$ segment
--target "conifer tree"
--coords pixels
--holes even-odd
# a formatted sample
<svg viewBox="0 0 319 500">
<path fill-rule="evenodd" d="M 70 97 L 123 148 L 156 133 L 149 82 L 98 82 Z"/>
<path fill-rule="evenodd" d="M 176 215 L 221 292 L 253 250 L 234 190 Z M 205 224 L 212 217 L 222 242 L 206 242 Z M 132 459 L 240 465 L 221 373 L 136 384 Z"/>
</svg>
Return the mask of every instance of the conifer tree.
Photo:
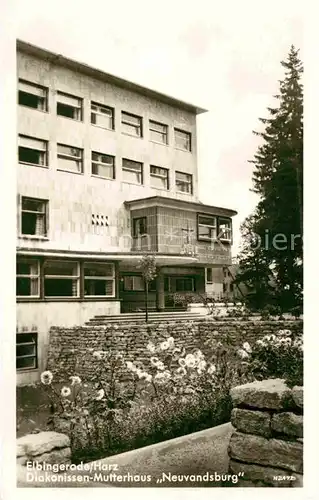
<svg viewBox="0 0 319 500">
<path fill-rule="evenodd" d="M 275 301 L 282 311 L 289 310 L 300 305 L 302 300 L 302 267 L 303 247 L 302 243 L 303 225 L 303 87 L 301 81 L 303 68 L 296 49 L 292 45 L 287 60 L 281 62 L 285 72 L 284 79 L 279 81 L 279 93 L 274 96 L 278 103 L 278 107 L 268 107 L 269 117 L 259 119 L 264 126 L 263 132 L 253 132 L 263 140 L 251 162 L 255 167 L 253 173 L 253 190 L 260 198 L 255 214 L 247 222 L 251 231 L 260 236 L 260 248 L 254 250 L 246 245 L 239 258 L 241 270 L 238 277 L 238 281 L 243 278 L 245 268 L 253 268 L 252 264 L 258 255 L 266 265 L 251 277 L 257 293 L 261 278 L 263 283 L 271 271 L 275 285 Z"/>
</svg>

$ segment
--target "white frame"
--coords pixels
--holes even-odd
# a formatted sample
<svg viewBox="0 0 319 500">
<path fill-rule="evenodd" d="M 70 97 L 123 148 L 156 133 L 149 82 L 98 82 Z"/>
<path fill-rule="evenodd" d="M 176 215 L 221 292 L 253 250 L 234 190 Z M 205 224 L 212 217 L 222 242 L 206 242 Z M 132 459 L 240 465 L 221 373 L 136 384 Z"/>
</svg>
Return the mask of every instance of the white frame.
<svg viewBox="0 0 319 500">
<path fill-rule="evenodd" d="M 38 199 L 39 198 L 34 198 L 27 196 L 21 196 L 20 227 L 20 236 L 23 237 L 31 237 L 46 238 L 48 233 L 48 222 L 47 218 L 48 214 L 48 200 Z M 23 213 L 32 213 L 43 216 L 44 220 L 44 234 L 33 234 L 23 233 L 22 230 L 22 221 Z M 23 209 L 23 201 L 25 200 L 29 200 L 38 202 L 43 204 L 44 206 L 44 210 L 42 211 L 36 210 L 38 211 Z"/>
<path fill-rule="evenodd" d="M 160 144 L 168 145 L 168 125 L 164 124 L 161 123 L 150 119 L 149 121 L 150 141 L 153 142 Z M 157 140 L 151 137 L 151 132 L 154 132 L 160 136 L 161 136 L 165 139 L 163 140 Z M 162 132 L 153 127 L 155 126 L 153 125 L 162 127 L 164 131 Z"/>
<path fill-rule="evenodd" d="M 72 119 L 76 121 L 83 121 L 83 98 L 81 98 L 77 96 L 72 95 L 62 91 L 57 91 L 56 106 L 56 110 L 57 116 L 63 116 L 61 117 Z M 58 104 L 61 104 L 67 106 L 74 109 L 76 117 L 69 117 L 58 113 Z M 59 101 L 59 97 L 66 98 L 66 100 L 68 99 L 72 102 L 73 100 L 73 103 L 67 102 L 63 102 L 63 99 Z M 77 105 L 76 103 L 77 100 Z"/>
<path fill-rule="evenodd" d="M 114 180 L 115 178 L 115 157 L 111 155 L 106 154 L 97 152 L 92 150 L 91 155 L 91 174 L 92 176 L 104 178 L 110 180 Z M 104 167 L 112 167 L 113 171 L 112 177 L 108 177 L 100 174 L 94 174 L 93 171 L 93 165 Z M 93 160 L 93 154 L 100 156 L 98 157 L 105 156 L 112 159 L 112 164 L 108 163 L 105 163 L 97 160 Z"/>
<path fill-rule="evenodd" d="M 18 95 L 20 91 L 21 92 L 32 95 L 37 97 L 40 103 L 42 102 L 42 106 L 40 107 L 35 108 L 31 106 L 27 106 L 26 104 L 18 104 L 21 106 L 27 107 L 31 109 L 35 109 L 40 111 L 47 112 L 48 110 L 48 88 L 32 82 L 23 79 L 19 79 L 18 82 Z M 44 94 L 40 96 L 40 93 L 32 92 L 32 89 L 40 91 Z M 25 86 L 25 90 L 22 89 L 21 86 Z M 30 87 L 30 92 L 28 92 L 28 87 Z M 19 101 L 19 94 L 18 96 L 18 103 Z"/>
<path fill-rule="evenodd" d="M 217 217 L 213 215 L 207 214 L 197 214 L 197 227 L 198 225 L 197 234 L 197 239 L 200 241 L 213 241 L 217 239 Z M 215 236 L 208 237 L 202 236 L 199 233 L 199 227 L 202 227 L 209 228 L 211 234 L 211 230 L 215 230 Z M 200 217 L 205 217 L 209 218 L 214 219 L 215 223 L 216 224 L 204 224 L 200 223 Z"/>
<path fill-rule="evenodd" d="M 59 259 L 46 259 L 43 265 L 43 290 L 44 298 L 49 300 L 59 298 L 63 299 L 76 298 L 80 298 L 80 265 L 79 261 L 74 261 Z M 56 296 L 48 295 L 50 296 L 45 295 L 45 279 L 70 279 L 74 282 L 76 279 L 77 287 L 77 294 L 69 296 Z M 55 264 L 61 263 L 76 264 L 77 275 L 50 275 L 46 274 L 46 270 L 45 267 L 48 262 L 52 262 Z"/>
<path fill-rule="evenodd" d="M 48 167 L 48 141 L 41 139 L 21 134 L 19 134 L 18 139 L 18 160 L 19 164 L 30 165 L 40 167 Z M 43 159 L 43 163 L 33 163 L 22 160 L 20 160 L 19 149 L 20 147 L 26 149 L 39 152 L 41 156 L 39 157 Z M 34 146 L 38 143 L 38 147 L 30 147 L 23 145 L 23 139 L 26 139 L 30 141 L 30 146 L 31 146 L 31 141 L 34 141 Z M 26 143 L 27 144 L 27 140 Z"/>
<path fill-rule="evenodd" d="M 24 367 L 16 367 L 16 371 L 21 372 L 19 371 L 33 370 L 37 369 L 38 363 L 38 332 L 37 332 L 31 331 L 33 332 L 25 332 L 17 333 L 17 337 L 22 336 L 27 334 L 35 336 L 36 341 L 32 342 L 19 342 L 21 343 L 16 342 L 16 347 L 21 346 L 30 345 L 34 346 L 34 355 L 23 355 L 17 356 L 17 353 L 16 356 L 16 365 L 18 359 L 33 358 L 34 358 L 34 366 Z"/>
<path fill-rule="evenodd" d="M 189 194 L 193 194 L 193 175 L 185 172 L 175 171 L 175 183 L 176 191 L 179 193 Z M 188 191 L 183 191 L 179 189 L 178 188 L 177 182 L 182 183 L 185 185 L 190 187 L 190 190 Z M 180 174 L 189 177 L 189 180 L 182 180 L 177 178 L 177 176 Z"/>
<path fill-rule="evenodd" d="M 115 128 L 115 115 L 114 108 L 101 104 L 91 101 L 91 114 L 90 118 L 91 122 L 92 125 L 97 126 L 103 128 L 107 130 L 114 130 Z M 111 112 L 110 113 L 109 117 L 111 121 L 111 127 L 107 127 L 102 125 L 102 124 L 92 122 L 92 114 L 105 117 L 108 116 L 107 113 L 102 113 L 98 110 L 102 109 L 106 110 Z M 92 108 L 98 108 L 98 109 L 94 109 Z"/>
<path fill-rule="evenodd" d="M 59 143 L 57 145 L 57 161 L 60 158 L 66 160 L 72 161 L 80 166 L 81 170 L 74 170 L 62 168 L 59 165 L 59 161 L 57 163 L 57 170 L 59 170 L 74 173 L 79 173 L 83 174 L 84 169 L 83 166 L 83 149 L 77 147 Z M 64 153 L 60 153 L 59 150 L 59 146 L 70 148 L 79 151 L 80 155 L 81 156 L 68 155 L 70 154 Z"/>
<path fill-rule="evenodd" d="M 232 240 L 232 224 L 231 219 L 230 219 L 226 217 L 219 217 L 218 220 L 218 236 L 220 240 L 220 241 L 231 242 Z M 220 222 L 221 220 L 225 220 L 224 221 L 229 223 L 229 228 L 227 228 L 230 234 L 230 236 L 229 238 L 221 237 L 219 236 L 220 232 Z"/>
<path fill-rule="evenodd" d="M 122 158 L 122 181 L 128 183 L 138 185 L 143 185 L 143 163 L 132 160 Z M 140 175 L 140 182 L 136 182 L 129 180 L 124 179 L 123 171 L 124 172 L 132 172 Z M 140 171 L 139 171 L 133 167 L 127 166 L 124 165 L 124 162 L 131 162 L 135 164 L 140 166 Z"/>
<path fill-rule="evenodd" d="M 161 167 L 154 165 L 150 165 L 150 184 L 152 188 L 165 190 L 169 190 L 169 169 L 162 167 Z M 166 187 L 161 188 L 161 187 L 156 186 L 152 185 L 152 178 L 157 178 L 164 179 L 166 182 Z M 152 173 L 152 168 L 161 169 L 159 170 L 165 171 L 166 175 L 162 174 Z"/>
<path fill-rule="evenodd" d="M 174 128 L 174 144 L 176 149 L 181 149 L 179 150 L 190 152 L 192 151 L 192 138 L 191 133 L 178 128 Z M 183 146 L 177 143 L 177 138 L 179 134 L 180 137 L 184 137 L 185 140 L 186 138 L 187 143 L 187 147 L 183 147 Z"/>
<path fill-rule="evenodd" d="M 16 272 L 16 278 L 29 278 L 30 280 L 31 281 L 37 279 L 37 291 L 38 291 L 37 295 L 18 295 L 16 292 L 16 297 L 19 298 L 39 298 L 40 296 L 40 265 L 39 260 L 31 259 L 27 257 L 19 257 L 18 255 L 17 259 L 17 263 L 19 262 L 23 262 L 28 263 L 37 264 L 37 274 L 28 274 L 30 275 L 24 274 L 17 274 Z"/>
<path fill-rule="evenodd" d="M 116 279 L 115 266 L 113 262 L 84 262 L 82 267 L 83 271 L 83 283 L 85 284 L 85 280 L 94 280 L 107 281 L 111 281 L 113 285 L 112 287 L 113 293 L 112 295 L 86 295 L 85 292 L 85 286 L 83 288 L 83 296 L 85 299 L 88 298 L 114 298 L 116 295 Z M 112 266 L 112 270 L 113 272 L 112 276 L 109 277 L 105 276 L 92 276 L 86 277 L 85 274 L 85 266 L 88 266 L 95 265 L 97 264 L 101 266 L 104 265 Z"/>
<path fill-rule="evenodd" d="M 137 115 L 132 114 L 125 111 L 121 111 L 121 124 L 124 125 L 129 126 L 131 130 L 132 129 L 139 131 L 139 134 L 133 134 L 131 133 L 127 130 L 122 131 L 122 133 L 135 137 L 140 138 L 144 137 L 143 136 L 143 118 Z M 134 119 L 138 121 L 138 125 L 135 121 L 130 121 L 130 118 Z"/>
</svg>

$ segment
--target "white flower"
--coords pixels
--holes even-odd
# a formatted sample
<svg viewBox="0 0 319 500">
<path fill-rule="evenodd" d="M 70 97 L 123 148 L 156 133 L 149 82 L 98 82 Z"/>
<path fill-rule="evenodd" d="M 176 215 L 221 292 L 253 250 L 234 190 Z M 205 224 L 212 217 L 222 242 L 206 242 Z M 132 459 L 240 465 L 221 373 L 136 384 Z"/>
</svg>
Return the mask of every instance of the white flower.
<svg viewBox="0 0 319 500">
<path fill-rule="evenodd" d="M 176 369 L 176 374 L 180 376 L 181 375 L 186 375 L 187 372 L 185 368 L 181 366 L 180 367 Z"/>
<path fill-rule="evenodd" d="M 256 344 L 261 346 L 265 346 L 265 342 L 264 341 L 260 339 L 261 340 L 257 340 L 256 343 Z"/>
<path fill-rule="evenodd" d="M 144 373 L 141 369 L 137 369 L 136 372 L 137 375 L 139 379 L 144 378 L 145 372 Z"/>
<path fill-rule="evenodd" d="M 249 357 L 249 355 L 245 350 L 241 349 L 240 349 L 237 351 L 238 355 L 242 358 L 240 359 L 245 359 Z"/>
<path fill-rule="evenodd" d="M 158 361 L 155 366 L 158 370 L 164 370 L 165 366 L 163 363 L 164 362 Z"/>
<path fill-rule="evenodd" d="M 205 370 L 207 364 L 205 360 L 201 360 L 198 364 L 198 370 L 202 370 L 201 371 Z"/>
<path fill-rule="evenodd" d="M 195 357 L 200 360 L 203 360 L 205 356 L 204 355 L 199 349 L 194 353 L 194 355 Z"/>
<path fill-rule="evenodd" d="M 169 349 L 170 345 L 167 341 L 163 341 L 162 343 L 161 341 L 160 348 L 161 350 L 165 350 Z"/>
<path fill-rule="evenodd" d="M 46 385 L 50 385 L 52 381 L 53 377 L 53 375 L 51 371 L 45 371 L 40 374 L 40 379 L 42 383 L 42 384 Z"/>
<path fill-rule="evenodd" d="M 243 345 L 244 350 L 248 353 L 251 353 L 252 351 L 250 344 L 247 342 L 246 341 Z"/>
<path fill-rule="evenodd" d="M 104 393 L 104 389 L 101 389 L 97 392 L 98 394 L 95 399 L 96 400 L 102 400 L 104 396 L 105 392 Z"/>
<path fill-rule="evenodd" d="M 128 370 L 133 371 L 135 371 L 135 367 L 133 363 L 131 361 L 127 361 L 129 362 L 126 362 L 126 366 Z"/>
<path fill-rule="evenodd" d="M 155 345 L 151 342 L 149 342 L 146 347 L 147 348 L 149 352 L 154 353 L 156 350 Z"/>
<path fill-rule="evenodd" d="M 78 376 L 70 376 L 71 384 L 72 386 L 77 384 L 81 384 L 81 378 Z"/>
<path fill-rule="evenodd" d="M 169 343 L 169 348 L 173 348 L 174 346 L 175 341 L 173 337 L 169 337 L 167 340 L 168 345 Z"/>
<path fill-rule="evenodd" d="M 188 354 L 185 358 L 185 362 L 186 366 L 190 368 L 194 368 L 196 366 L 197 362 L 196 358 L 191 354 Z"/>
<path fill-rule="evenodd" d="M 159 360 L 158 358 L 153 356 L 153 357 L 150 358 L 150 362 L 153 366 L 157 367 L 156 366 L 159 361 Z"/>
<path fill-rule="evenodd" d="M 211 364 L 207 371 L 208 374 L 214 374 L 216 371 L 216 366 L 213 364 Z"/>
<path fill-rule="evenodd" d="M 102 351 L 94 351 L 92 355 L 97 359 L 100 360 L 103 358 L 104 352 Z"/>
<path fill-rule="evenodd" d="M 278 332 L 278 336 L 291 336 L 291 331 L 287 329 L 282 329 L 284 330 L 279 330 Z"/>
<path fill-rule="evenodd" d="M 152 378 L 153 378 L 151 374 L 146 374 L 145 378 L 146 382 L 150 382 L 148 383 L 152 382 Z"/>
<path fill-rule="evenodd" d="M 63 388 L 62 386 L 61 392 L 61 396 L 66 397 L 68 397 L 71 393 L 71 389 L 68 387 L 64 386 Z"/>
</svg>

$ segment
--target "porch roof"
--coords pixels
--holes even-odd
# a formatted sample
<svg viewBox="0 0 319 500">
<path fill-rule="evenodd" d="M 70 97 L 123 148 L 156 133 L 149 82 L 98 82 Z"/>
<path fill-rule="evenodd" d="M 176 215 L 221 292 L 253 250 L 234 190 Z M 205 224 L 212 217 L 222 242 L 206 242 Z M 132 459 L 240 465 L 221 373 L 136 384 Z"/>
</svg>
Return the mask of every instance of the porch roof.
<svg viewBox="0 0 319 500">
<path fill-rule="evenodd" d="M 237 215 L 237 211 L 231 209 L 209 205 L 199 202 L 182 200 L 163 196 L 154 196 L 150 197 L 124 201 L 124 205 L 128 208 L 133 209 L 143 209 L 153 207 L 160 207 L 180 209 L 189 211 L 194 212 L 194 211 L 206 213 L 214 215 L 218 215 L 231 217 Z"/>
</svg>

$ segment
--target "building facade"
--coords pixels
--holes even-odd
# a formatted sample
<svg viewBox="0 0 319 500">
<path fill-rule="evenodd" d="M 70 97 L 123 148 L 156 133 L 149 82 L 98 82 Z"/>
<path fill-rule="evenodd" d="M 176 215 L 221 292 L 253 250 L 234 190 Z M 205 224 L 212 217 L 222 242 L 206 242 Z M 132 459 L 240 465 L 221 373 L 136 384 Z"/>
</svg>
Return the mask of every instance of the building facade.
<svg viewBox="0 0 319 500">
<path fill-rule="evenodd" d="M 218 294 L 223 291 L 223 267 L 231 263 L 232 226 L 230 218 L 237 213 L 233 210 L 203 204 L 199 201 L 196 141 L 196 116 L 204 110 L 26 43 L 19 41 L 17 46 L 18 99 L 17 212 L 17 355 L 18 383 L 35 382 L 45 365 L 49 330 L 52 325 L 74 326 L 82 324 L 97 314 L 117 314 L 143 310 L 144 284 L 137 266 L 143 253 L 155 254 L 158 271 L 156 279 L 150 285 L 150 307 L 159 310 L 176 307 L 175 295 L 191 292 Z"/>
</svg>

